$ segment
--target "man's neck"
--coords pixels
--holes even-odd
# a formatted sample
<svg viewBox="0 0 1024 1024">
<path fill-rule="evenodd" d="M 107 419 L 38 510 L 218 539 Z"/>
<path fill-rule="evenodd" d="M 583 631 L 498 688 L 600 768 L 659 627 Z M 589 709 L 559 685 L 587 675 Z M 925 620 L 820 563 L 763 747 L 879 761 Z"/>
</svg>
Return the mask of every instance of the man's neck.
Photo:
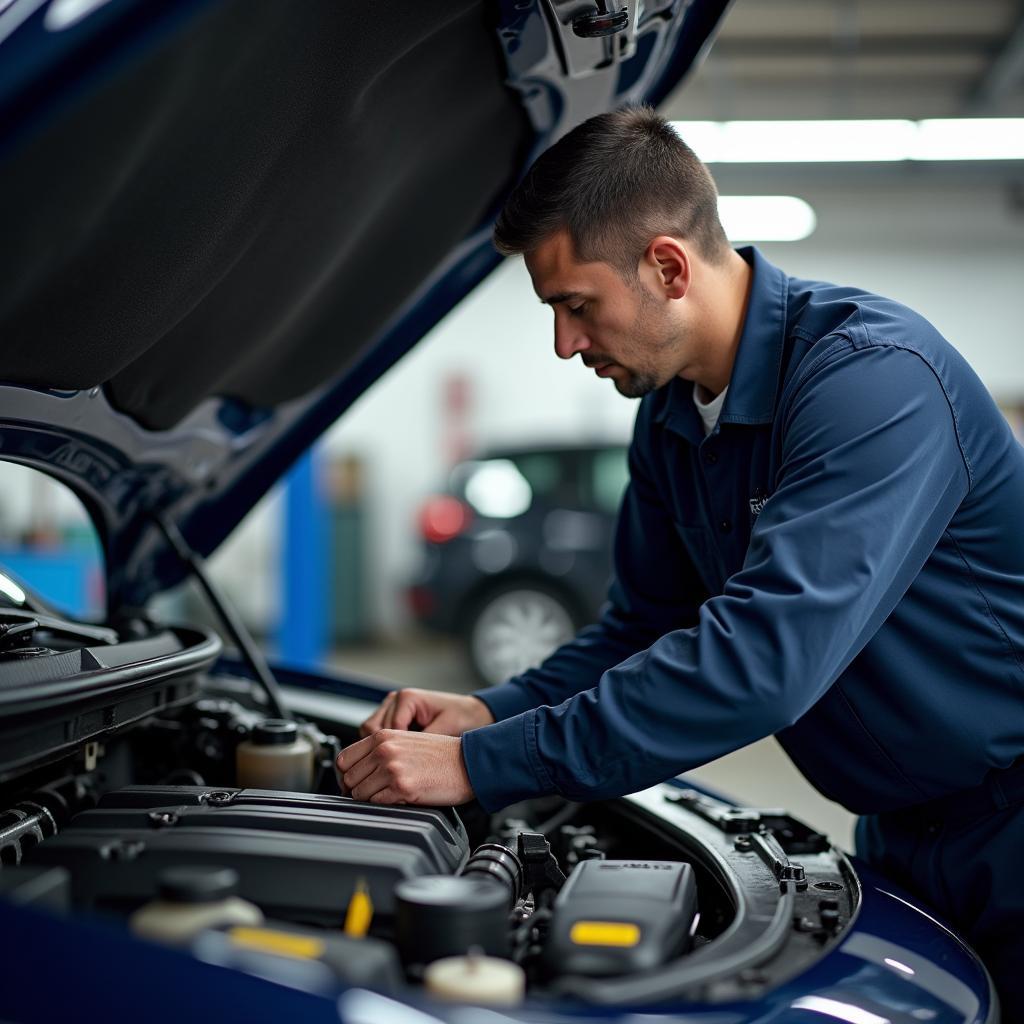
<svg viewBox="0 0 1024 1024">
<path fill-rule="evenodd" d="M 712 402 L 721 392 L 716 393 L 712 393 L 701 383 L 695 381 L 695 395 L 699 402 L 706 405 Z"/>
<path fill-rule="evenodd" d="M 706 323 L 709 356 L 706 368 L 695 381 L 698 396 L 702 402 L 708 403 L 725 389 L 730 380 L 745 320 L 753 274 L 750 266 L 737 252 L 732 251 L 724 267 L 716 273 L 706 310 Z"/>
</svg>

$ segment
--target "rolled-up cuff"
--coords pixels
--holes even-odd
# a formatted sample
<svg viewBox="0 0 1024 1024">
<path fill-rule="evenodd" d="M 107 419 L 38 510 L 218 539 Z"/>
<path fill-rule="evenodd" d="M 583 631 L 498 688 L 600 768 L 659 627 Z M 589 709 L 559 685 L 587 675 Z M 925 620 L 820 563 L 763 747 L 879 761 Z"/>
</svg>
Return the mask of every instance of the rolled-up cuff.
<svg viewBox="0 0 1024 1024">
<path fill-rule="evenodd" d="M 555 792 L 555 787 L 537 756 L 535 711 L 531 711 L 467 732 L 462 735 L 462 753 L 467 772 L 477 800 L 487 812 L 495 811 L 518 801 Z"/>
</svg>

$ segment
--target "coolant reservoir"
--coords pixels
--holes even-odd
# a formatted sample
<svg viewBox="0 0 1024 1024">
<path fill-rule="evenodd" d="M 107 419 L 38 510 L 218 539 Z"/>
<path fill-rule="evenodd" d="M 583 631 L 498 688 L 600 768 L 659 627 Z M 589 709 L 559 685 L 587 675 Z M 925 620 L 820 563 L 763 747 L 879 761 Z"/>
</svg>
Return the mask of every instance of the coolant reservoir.
<svg viewBox="0 0 1024 1024">
<path fill-rule="evenodd" d="M 188 943 L 204 929 L 230 926 L 255 926 L 263 923 L 263 915 L 257 906 L 236 896 L 239 876 L 233 869 L 203 866 L 168 868 L 159 876 L 159 898 L 136 911 L 129 921 L 132 931 L 144 938 L 175 945 Z"/>
<path fill-rule="evenodd" d="M 267 719 L 253 730 L 250 738 L 238 745 L 236 755 L 237 785 L 247 788 L 293 791 L 309 791 L 312 785 L 314 769 L 314 747 L 310 740 L 299 733 L 296 723 L 280 719 Z"/>
</svg>

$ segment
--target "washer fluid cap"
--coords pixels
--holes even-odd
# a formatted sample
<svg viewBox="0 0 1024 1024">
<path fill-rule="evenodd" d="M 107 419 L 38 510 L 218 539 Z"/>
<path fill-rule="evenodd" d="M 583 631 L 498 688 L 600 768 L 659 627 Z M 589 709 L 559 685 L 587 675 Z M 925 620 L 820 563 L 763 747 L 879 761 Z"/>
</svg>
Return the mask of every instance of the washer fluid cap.
<svg viewBox="0 0 1024 1024">
<path fill-rule="evenodd" d="M 234 895 L 237 891 L 239 880 L 237 872 L 230 868 L 208 866 L 170 867 L 159 874 L 158 883 L 160 897 L 168 902 L 193 904 L 212 903 Z"/>
<path fill-rule="evenodd" d="M 252 730 L 251 741 L 255 744 L 261 746 L 287 745 L 293 743 L 297 739 L 298 731 L 296 723 L 282 719 L 267 719 Z"/>
</svg>

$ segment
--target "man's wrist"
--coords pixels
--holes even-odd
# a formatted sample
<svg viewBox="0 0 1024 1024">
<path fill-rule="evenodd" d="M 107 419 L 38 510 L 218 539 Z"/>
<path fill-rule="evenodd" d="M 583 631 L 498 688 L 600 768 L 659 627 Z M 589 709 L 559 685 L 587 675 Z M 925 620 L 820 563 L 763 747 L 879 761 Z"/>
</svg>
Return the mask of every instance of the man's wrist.
<svg viewBox="0 0 1024 1024">
<path fill-rule="evenodd" d="M 468 795 L 462 803 L 475 799 L 475 791 L 470 778 L 468 768 L 466 764 L 464 750 L 464 744 L 461 737 L 458 737 L 457 759 L 461 769 L 462 780 Z"/>
<path fill-rule="evenodd" d="M 483 726 L 493 724 L 496 720 L 494 713 L 486 702 L 477 694 L 471 694 L 470 696 L 480 707 L 478 708 L 474 707 L 474 717 L 477 721 L 477 726 Z"/>
</svg>

